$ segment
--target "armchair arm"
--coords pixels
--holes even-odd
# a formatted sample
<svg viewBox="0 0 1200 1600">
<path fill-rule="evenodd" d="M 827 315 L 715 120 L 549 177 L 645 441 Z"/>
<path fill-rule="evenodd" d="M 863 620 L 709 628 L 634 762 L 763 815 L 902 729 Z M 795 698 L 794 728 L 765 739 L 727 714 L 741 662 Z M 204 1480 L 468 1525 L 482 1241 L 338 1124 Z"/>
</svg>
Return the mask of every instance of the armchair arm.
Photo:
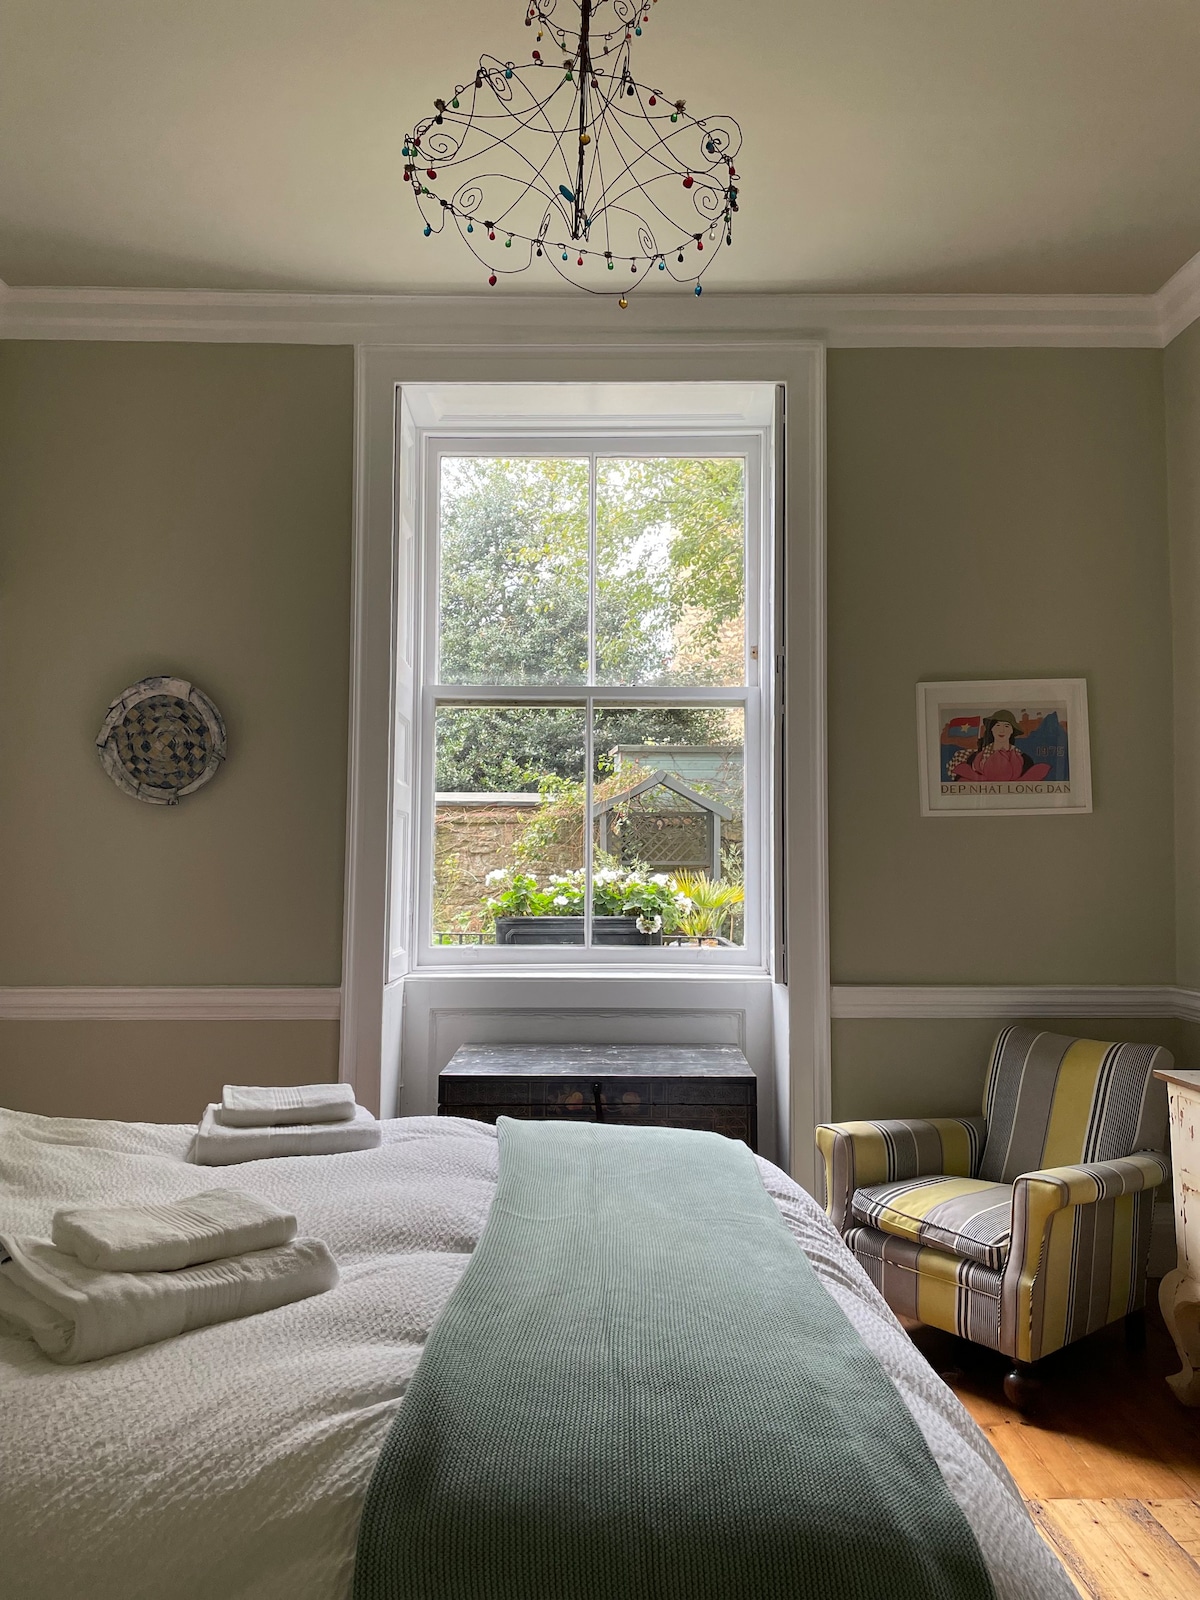
<svg viewBox="0 0 1200 1600">
<path fill-rule="evenodd" d="M 825 1166 L 826 1211 L 841 1232 L 849 1225 L 851 1197 L 857 1188 L 891 1181 L 937 1175 L 973 1177 L 978 1169 L 986 1125 L 983 1118 L 899 1119 L 818 1125 L 815 1137 Z"/>
<path fill-rule="evenodd" d="M 1112 1218 L 1105 1220 L 1106 1238 L 1097 1224 L 1087 1225 L 1086 1262 L 1077 1259 L 1076 1236 L 1082 1236 L 1080 1210 L 1154 1189 L 1170 1177 L 1166 1156 L 1145 1151 L 1115 1160 L 1037 1170 L 1017 1177 L 1013 1187 L 1012 1235 L 1002 1292 L 1002 1322 L 1009 1354 L 1031 1361 L 1126 1313 L 1139 1269 L 1135 1259 L 1137 1201 L 1112 1207 Z"/>
</svg>

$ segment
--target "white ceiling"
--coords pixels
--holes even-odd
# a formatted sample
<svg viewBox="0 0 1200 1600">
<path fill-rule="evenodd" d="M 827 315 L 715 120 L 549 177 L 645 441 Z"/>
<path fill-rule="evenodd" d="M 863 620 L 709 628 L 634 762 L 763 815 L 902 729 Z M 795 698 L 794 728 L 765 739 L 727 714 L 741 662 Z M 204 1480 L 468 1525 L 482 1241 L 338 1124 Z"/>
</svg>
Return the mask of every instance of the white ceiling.
<svg viewBox="0 0 1200 1600">
<path fill-rule="evenodd" d="M 1200 248 L 1200 0 L 723 0 L 659 0 L 634 59 L 638 78 L 685 96 L 696 115 L 728 111 L 743 123 L 742 207 L 734 243 L 705 281 L 709 289 L 969 293 L 1152 293 Z M 161 0 L 0 0 L 0 277 L 13 285 L 417 292 L 480 288 L 478 267 L 454 237 L 425 241 L 401 175 L 400 138 L 436 95 L 469 76 L 482 51 L 518 59 L 531 47 L 520 0 Z M 555 288 L 531 271 L 519 289 Z"/>
</svg>

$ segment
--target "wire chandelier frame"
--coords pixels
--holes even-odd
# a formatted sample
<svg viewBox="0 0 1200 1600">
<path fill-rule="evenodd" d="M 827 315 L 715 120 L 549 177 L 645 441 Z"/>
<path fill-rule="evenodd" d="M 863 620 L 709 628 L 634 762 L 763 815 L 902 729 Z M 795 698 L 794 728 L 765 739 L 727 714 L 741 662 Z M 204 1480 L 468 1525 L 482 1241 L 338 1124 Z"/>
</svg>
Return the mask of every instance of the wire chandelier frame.
<svg viewBox="0 0 1200 1600">
<path fill-rule="evenodd" d="M 517 63 L 484 54 L 470 79 L 434 102 L 434 114 L 418 122 L 403 143 L 404 175 L 420 210 L 427 239 L 453 226 L 486 272 L 489 286 L 545 260 L 571 286 L 628 304 L 628 292 L 646 282 L 672 279 L 701 295 L 701 279 L 731 235 L 740 182 L 735 163 L 741 147 L 741 127 L 729 116 L 693 118 L 684 101 L 639 83 L 632 74 L 631 53 L 658 0 L 526 0 L 525 26 L 538 30 L 530 61 Z M 570 13 L 569 27 L 556 15 Z"/>
</svg>

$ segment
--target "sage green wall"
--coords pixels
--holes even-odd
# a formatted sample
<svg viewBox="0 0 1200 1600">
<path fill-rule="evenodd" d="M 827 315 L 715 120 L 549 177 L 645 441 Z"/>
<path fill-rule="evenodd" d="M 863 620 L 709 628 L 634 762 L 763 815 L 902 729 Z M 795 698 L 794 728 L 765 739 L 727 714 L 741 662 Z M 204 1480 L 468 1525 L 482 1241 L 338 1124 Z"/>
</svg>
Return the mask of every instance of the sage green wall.
<svg viewBox="0 0 1200 1600">
<path fill-rule="evenodd" d="M 833 1115 L 838 1121 L 881 1117 L 980 1115 L 982 1088 L 990 1047 L 1003 1022 L 999 1019 L 841 1019 L 832 1024 L 835 1069 Z M 1029 1018 L 1029 1025 L 1080 1037 L 1154 1042 L 1168 1047 L 1180 1063 L 1196 1064 L 1200 1030 L 1190 1040 L 1184 1037 L 1185 1024 L 1167 1018 Z"/>
<path fill-rule="evenodd" d="M 1173 979 L 1172 696 L 1161 351 L 1047 350 L 850 350 L 830 352 L 828 369 L 831 938 L 833 982 L 845 984 L 1154 984 Z M 1088 681 L 1095 811 L 1086 817 L 920 817 L 918 796 L 915 685 L 920 680 L 1084 675 Z"/>
<path fill-rule="evenodd" d="M 1131 350 L 853 350 L 828 353 L 831 942 L 833 982 L 840 984 L 1157 984 L 1175 980 L 1171 673 L 1162 352 Z M 1084 675 L 1088 680 L 1095 810 L 1084 817 L 921 818 L 918 797 L 915 690 L 918 680 Z M 834 1112 L 845 1117 L 970 1112 L 978 1103 L 987 1049 L 999 1020 L 841 1020 L 834 1025 Z M 1074 1019 L 1062 1030 L 1177 1043 L 1175 1023 Z"/>
<path fill-rule="evenodd" d="M 197 1122 L 208 1102 L 219 1101 L 225 1082 L 271 1085 L 336 1081 L 338 1076 L 338 1023 L 330 1021 L 179 1022 L 157 1021 L 0 1021 L 0 1106 L 46 1115 L 161 1122 Z"/>
<path fill-rule="evenodd" d="M 348 686 L 353 402 L 351 350 L 285 346 L 13 342 L 0 344 L 0 837 L 3 841 L 0 985 L 337 985 L 340 981 Z M 155 672 L 191 678 L 215 700 L 229 727 L 229 761 L 207 787 L 171 809 L 142 804 L 121 793 L 102 770 L 93 743 L 110 700 L 132 682 Z"/>
<path fill-rule="evenodd" d="M 344 829 L 353 400 L 349 349 L 63 342 L 0 345 L 0 900 L 0 985 L 336 984 L 339 980 Z M 835 983 L 1157 983 L 1174 977 L 1170 655 L 1161 352 L 1139 351 L 859 350 L 829 352 L 829 572 L 832 952 Z M 0 1102 L 55 1113 L 186 1119 L 231 1076 L 278 1083 L 334 1076 L 337 1025 L 322 1023 L 0 1023 Z M 920 819 L 917 799 L 914 684 L 922 678 L 1085 674 L 1091 695 L 1096 811 L 1090 818 Z M 208 788 L 172 811 L 137 805 L 106 779 L 90 746 L 110 697 L 138 677 L 161 670 L 192 677 L 218 701 L 230 726 L 230 762 Z M 835 1110 L 840 1115 L 971 1110 L 994 1022 L 843 1022 L 835 1024 Z M 1184 384 L 1183 345 L 1168 354 L 1168 380 Z M 1134 1037 L 1160 1037 L 1143 1021 L 1127 1025 Z M 1115 1034 L 1113 1021 L 1078 1026 Z"/>
<path fill-rule="evenodd" d="M 1177 981 L 1185 987 L 1200 988 L 1200 322 L 1194 324 L 1166 349 L 1164 360 L 1167 430 L 1167 467 L 1175 686 L 1175 834 Z"/>
<path fill-rule="evenodd" d="M 0 986 L 337 985 L 340 981 L 348 685 L 354 357 L 348 348 L 6 341 L 0 349 Z M 0 1022 L 0 1104 L 54 1114 L 193 1121 L 225 1081 L 304 1082 L 337 1077 L 337 1023 Z M 206 788 L 172 809 L 142 805 L 119 792 L 102 770 L 93 743 L 110 699 L 140 677 L 165 671 L 192 679 L 214 698 L 228 723 L 229 762 Z"/>
</svg>

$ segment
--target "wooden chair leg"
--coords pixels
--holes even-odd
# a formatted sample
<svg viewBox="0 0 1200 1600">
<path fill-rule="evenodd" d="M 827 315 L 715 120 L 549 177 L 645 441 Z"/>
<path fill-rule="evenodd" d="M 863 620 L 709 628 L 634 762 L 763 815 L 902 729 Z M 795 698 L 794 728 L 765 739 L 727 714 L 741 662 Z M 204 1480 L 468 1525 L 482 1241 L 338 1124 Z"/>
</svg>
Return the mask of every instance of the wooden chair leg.
<svg viewBox="0 0 1200 1600">
<path fill-rule="evenodd" d="M 1008 1402 L 1020 1413 L 1025 1413 L 1032 1408 L 1041 1392 L 1042 1385 L 1031 1364 L 1021 1361 L 1015 1361 L 1013 1366 L 1005 1376 L 1003 1383 L 1003 1391 Z"/>
<path fill-rule="evenodd" d="M 1124 1321 L 1124 1329 L 1126 1348 L 1132 1353 L 1142 1353 L 1146 1347 L 1146 1314 L 1144 1308 L 1128 1314 Z"/>
</svg>

